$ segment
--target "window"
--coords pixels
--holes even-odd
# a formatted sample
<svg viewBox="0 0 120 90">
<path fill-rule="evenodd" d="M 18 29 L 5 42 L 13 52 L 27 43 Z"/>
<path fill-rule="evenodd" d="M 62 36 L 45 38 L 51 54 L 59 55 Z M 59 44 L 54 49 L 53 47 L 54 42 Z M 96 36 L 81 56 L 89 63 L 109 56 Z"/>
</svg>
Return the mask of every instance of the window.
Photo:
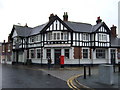
<svg viewBox="0 0 120 90">
<path fill-rule="evenodd" d="M 5 52 L 5 45 L 3 45 L 2 48 L 2 52 Z"/>
<path fill-rule="evenodd" d="M 106 56 L 105 50 L 101 49 L 97 49 L 96 52 L 96 58 L 104 58 L 105 60 L 105 54 Z"/>
<path fill-rule="evenodd" d="M 89 35 L 87 33 L 83 33 L 82 37 L 83 35 L 83 40 L 85 41 L 89 40 Z"/>
<path fill-rule="evenodd" d="M 30 42 L 34 42 L 34 37 L 30 37 Z"/>
<path fill-rule="evenodd" d="M 69 59 L 69 49 L 65 49 L 65 58 Z"/>
<path fill-rule="evenodd" d="M 67 40 L 67 33 L 64 33 L 64 40 Z"/>
<path fill-rule="evenodd" d="M 35 41 L 39 41 L 39 37 L 38 34 L 35 38 Z"/>
<path fill-rule="evenodd" d="M 37 49 L 37 58 L 41 58 L 41 49 Z"/>
<path fill-rule="evenodd" d="M 63 33 L 61 33 L 61 40 L 63 40 Z"/>
<path fill-rule="evenodd" d="M 10 44 L 8 44 L 8 52 L 10 52 Z"/>
<path fill-rule="evenodd" d="M 54 40 L 56 40 L 56 33 L 54 33 Z"/>
<path fill-rule="evenodd" d="M 99 34 L 99 41 L 106 41 L 107 39 L 107 35 L 105 34 Z"/>
<path fill-rule="evenodd" d="M 60 33 L 57 33 L 57 40 L 61 39 L 60 38 Z"/>
<path fill-rule="evenodd" d="M 88 49 L 83 49 L 83 58 L 88 58 Z"/>
<path fill-rule="evenodd" d="M 35 58 L 34 50 L 31 50 L 31 58 Z"/>
<path fill-rule="evenodd" d="M 47 40 L 51 40 L 52 38 L 52 33 L 50 32 L 48 33 L 47 34 Z"/>
<path fill-rule="evenodd" d="M 47 49 L 46 58 L 50 57 L 51 59 L 51 49 Z"/>
</svg>

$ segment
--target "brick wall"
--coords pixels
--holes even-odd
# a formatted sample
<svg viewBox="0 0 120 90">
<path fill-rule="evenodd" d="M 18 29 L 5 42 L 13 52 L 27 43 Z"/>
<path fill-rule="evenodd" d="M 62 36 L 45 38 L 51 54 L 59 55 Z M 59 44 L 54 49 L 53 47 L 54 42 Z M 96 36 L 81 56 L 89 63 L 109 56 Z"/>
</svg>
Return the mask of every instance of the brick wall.
<svg viewBox="0 0 120 90">
<path fill-rule="evenodd" d="M 78 47 L 74 47 L 74 59 L 82 59 L 82 48 Z"/>
</svg>

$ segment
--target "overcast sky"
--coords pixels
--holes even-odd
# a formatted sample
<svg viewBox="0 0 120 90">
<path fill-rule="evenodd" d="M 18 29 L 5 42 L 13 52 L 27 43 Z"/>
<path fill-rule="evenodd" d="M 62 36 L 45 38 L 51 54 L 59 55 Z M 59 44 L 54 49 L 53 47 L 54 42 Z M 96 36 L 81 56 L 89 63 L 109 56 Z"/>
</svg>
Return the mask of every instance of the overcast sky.
<svg viewBox="0 0 120 90">
<path fill-rule="evenodd" d="M 114 24 L 114 25 L 118 26 L 118 1 L 120 1 L 120 0 L 0 0 L 0 42 L 3 42 L 4 38 L 6 41 L 12 29 L 14 23 L 15 24 L 21 23 L 19 24 L 24 25 L 27 23 L 29 27 L 34 27 L 42 24 L 48 22 L 48 18 L 51 13 L 57 14 L 62 20 L 63 18 L 63 14 L 64 12 L 68 12 L 69 17 L 68 20 L 71 21 L 78 22 L 89 23 L 93 25 L 96 24 L 96 20 L 99 15 L 103 21 L 110 27 Z"/>
</svg>

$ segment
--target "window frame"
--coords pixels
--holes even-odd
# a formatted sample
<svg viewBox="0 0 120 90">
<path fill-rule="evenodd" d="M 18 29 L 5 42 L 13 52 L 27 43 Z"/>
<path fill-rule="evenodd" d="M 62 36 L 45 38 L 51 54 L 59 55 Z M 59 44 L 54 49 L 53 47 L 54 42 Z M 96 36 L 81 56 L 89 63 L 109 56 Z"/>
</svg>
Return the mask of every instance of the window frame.
<svg viewBox="0 0 120 90">
<path fill-rule="evenodd" d="M 36 58 L 35 57 L 35 50 L 34 49 L 30 49 L 30 57 L 32 59 Z M 33 58 L 32 56 L 32 52 L 31 51 L 33 51 Z"/>
<path fill-rule="evenodd" d="M 46 50 L 46 60 L 48 57 L 51 58 L 51 49 L 47 49 Z M 49 52 L 47 51 L 49 50 Z"/>
<path fill-rule="evenodd" d="M 83 48 L 82 51 L 82 58 L 85 59 L 89 59 L 89 49 L 87 48 Z M 84 54 L 88 54 L 86 56 L 88 57 L 84 57 Z M 85 53 L 84 50 L 87 50 Z"/>
<path fill-rule="evenodd" d="M 70 59 L 70 49 L 64 49 L 64 55 L 66 59 Z M 67 50 L 69 51 L 66 51 Z"/>
<path fill-rule="evenodd" d="M 41 58 L 41 50 L 42 49 L 38 48 L 36 50 L 36 58 L 39 59 Z M 38 50 L 40 51 L 39 54 L 39 58 L 38 55 Z"/>
<path fill-rule="evenodd" d="M 104 49 L 96 49 L 96 59 L 106 59 L 106 50 Z"/>
</svg>

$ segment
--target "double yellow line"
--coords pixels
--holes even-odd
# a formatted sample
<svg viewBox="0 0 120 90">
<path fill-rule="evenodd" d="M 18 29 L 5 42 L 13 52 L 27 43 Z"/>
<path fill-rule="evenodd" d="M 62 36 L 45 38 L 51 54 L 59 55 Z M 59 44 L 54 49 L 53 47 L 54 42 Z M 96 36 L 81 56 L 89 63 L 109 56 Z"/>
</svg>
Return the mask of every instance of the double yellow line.
<svg viewBox="0 0 120 90">
<path fill-rule="evenodd" d="M 67 83 L 70 88 L 74 90 L 80 90 L 80 88 L 73 84 L 73 80 L 77 79 L 76 78 L 81 76 L 81 74 L 73 76 L 67 80 Z"/>
<path fill-rule="evenodd" d="M 81 76 L 83 76 L 83 74 L 79 74 L 74 76 L 73 76 L 67 80 L 67 83 L 70 88 L 74 90 L 80 90 L 80 88 L 85 88 L 87 90 L 95 90 L 82 84 L 78 82 L 77 78 Z M 73 81 L 74 81 L 74 82 L 73 83 Z"/>
</svg>

